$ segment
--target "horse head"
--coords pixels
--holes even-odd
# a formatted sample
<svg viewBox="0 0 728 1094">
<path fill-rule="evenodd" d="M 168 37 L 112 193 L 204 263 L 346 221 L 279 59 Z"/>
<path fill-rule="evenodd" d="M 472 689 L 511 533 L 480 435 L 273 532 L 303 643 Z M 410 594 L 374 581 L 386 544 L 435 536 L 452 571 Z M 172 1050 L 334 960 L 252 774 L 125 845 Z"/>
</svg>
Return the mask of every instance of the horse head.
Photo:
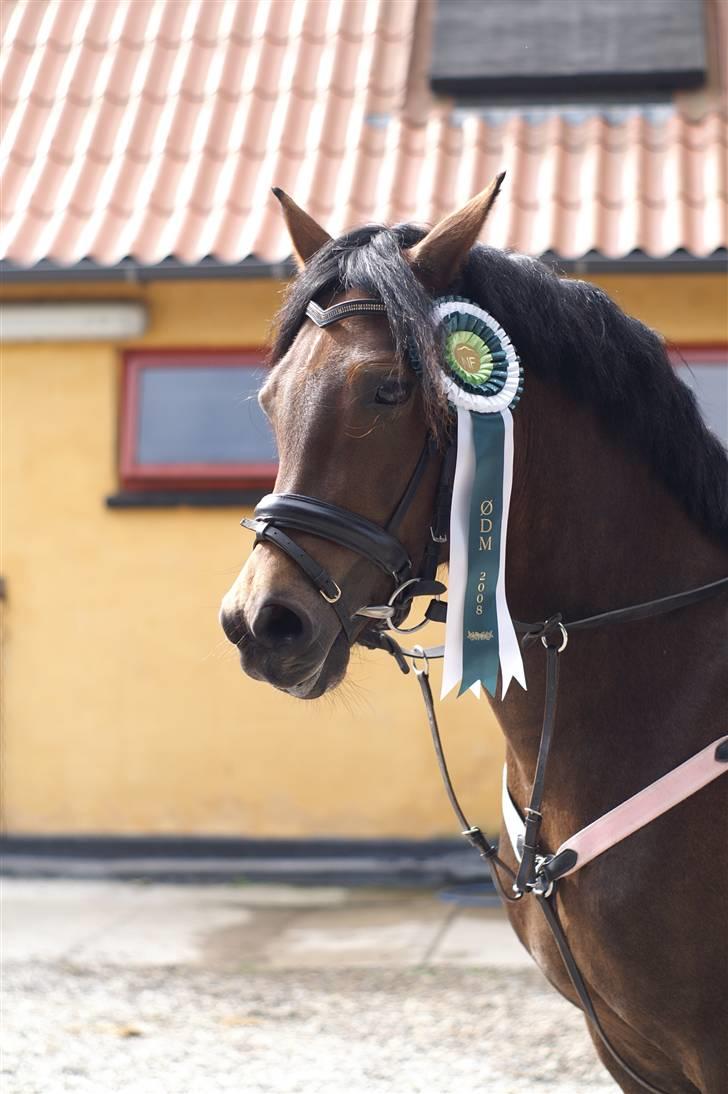
<svg viewBox="0 0 728 1094">
<path fill-rule="evenodd" d="M 300 269 L 278 318 L 272 369 L 258 397 L 275 433 L 280 461 L 270 511 L 288 498 L 285 528 L 260 540 L 222 603 L 221 622 L 227 636 L 239 649 L 243 671 L 299 698 L 316 698 L 343 680 L 353 643 L 369 644 L 375 625 L 370 616 L 357 614 L 368 605 L 384 605 L 405 585 L 394 607 L 401 620 L 415 593 L 433 588 L 431 580 L 414 589 L 426 552 L 434 564 L 447 558 L 444 546 L 432 543 L 431 524 L 448 429 L 447 403 L 433 378 L 439 367 L 438 333 L 430 308 L 432 296 L 449 288 L 480 232 L 502 183 L 502 177 L 427 233 L 413 228 L 365 228 L 335 241 L 282 191 L 277 192 Z M 337 535 L 348 527 L 355 537 Z"/>
</svg>

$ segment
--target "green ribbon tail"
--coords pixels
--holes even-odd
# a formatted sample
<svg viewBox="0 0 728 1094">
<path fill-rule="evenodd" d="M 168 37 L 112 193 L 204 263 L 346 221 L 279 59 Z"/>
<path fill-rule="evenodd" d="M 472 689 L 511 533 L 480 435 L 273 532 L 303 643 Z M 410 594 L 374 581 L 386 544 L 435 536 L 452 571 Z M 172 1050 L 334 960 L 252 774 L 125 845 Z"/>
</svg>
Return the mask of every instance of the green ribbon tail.
<svg viewBox="0 0 728 1094">
<path fill-rule="evenodd" d="M 495 697 L 499 664 L 499 648 L 496 594 L 500 563 L 500 546 L 502 533 L 505 425 L 500 413 L 486 414 L 472 413 L 472 425 L 475 469 L 468 526 L 468 572 L 465 593 L 463 620 L 463 671 L 459 695 L 479 680 L 491 695 Z"/>
</svg>

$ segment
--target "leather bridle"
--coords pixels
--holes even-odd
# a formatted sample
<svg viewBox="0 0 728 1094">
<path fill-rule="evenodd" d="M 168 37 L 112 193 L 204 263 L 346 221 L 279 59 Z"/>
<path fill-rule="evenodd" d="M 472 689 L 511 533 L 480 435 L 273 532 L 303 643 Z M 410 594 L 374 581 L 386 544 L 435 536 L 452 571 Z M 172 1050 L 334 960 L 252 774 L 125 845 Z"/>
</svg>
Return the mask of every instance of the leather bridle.
<svg viewBox="0 0 728 1094">
<path fill-rule="evenodd" d="M 546 770 L 556 719 L 560 659 L 571 633 L 607 625 L 627 623 L 676 611 L 728 590 L 728 577 L 681 593 L 568 622 L 559 613 L 542 623 L 529 624 L 513 621 L 524 648 L 538 641 L 545 649 L 547 661 L 544 713 L 534 780 L 525 817 L 523 851 L 517 874 L 503 861 L 479 827 L 470 824 L 458 801 L 448 770 L 440 736 L 429 679 L 429 660 L 443 657 L 443 647 L 403 649 L 388 631 L 413 632 L 430 620 L 445 623 L 447 605 L 438 599 L 446 587 L 435 579 L 442 544 L 448 541 L 450 504 L 455 464 L 454 427 L 451 430 L 441 467 L 429 537 L 418 572 L 414 576 L 412 559 L 396 536 L 436 450 L 435 440 L 428 436 L 409 481 L 389 520 L 383 528 L 354 512 L 330 503 L 299 494 L 268 494 L 257 505 L 254 517 L 240 522 L 256 534 L 256 542 L 272 543 L 296 563 L 335 611 L 347 640 L 389 652 L 406 674 L 412 660 L 423 697 L 437 760 L 448 797 L 464 835 L 489 866 L 496 887 L 503 900 L 510 903 L 532 894 L 537 899 L 588 1021 L 612 1058 L 640 1087 L 655 1094 L 667 1093 L 639 1075 L 618 1052 L 607 1037 L 564 933 L 555 905 L 555 886 L 570 865 L 542 851 L 539 844 Z M 354 607 L 328 572 L 282 529 L 300 531 L 328 540 L 359 554 L 390 577 L 395 588 L 387 604 Z M 350 316 L 370 313 L 387 315 L 384 303 L 373 299 L 355 299 L 324 309 L 311 301 L 305 314 L 322 329 Z M 410 628 L 402 627 L 416 596 L 433 596 L 421 622 Z M 357 634 L 361 618 L 373 621 Z M 728 764 L 725 747 L 717 759 Z M 501 873 L 510 878 L 510 887 L 502 881 Z"/>
<path fill-rule="evenodd" d="M 454 446 L 450 443 L 443 459 L 430 533 L 418 571 L 415 576 L 411 557 L 396 535 L 437 452 L 436 442 L 428 434 L 414 469 L 399 501 L 383 528 L 353 511 L 334 504 L 304 495 L 284 493 L 265 495 L 256 507 L 254 518 L 241 520 L 242 525 L 256 534 L 256 543 L 268 542 L 284 552 L 303 572 L 334 611 L 350 644 L 357 640 L 370 648 L 384 648 L 394 654 L 396 643 L 384 632 L 390 628 L 400 630 L 415 598 L 421 596 L 438 597 L 446 587 L 435 579 L 441 547 L 448 539 L 449 507 L 454 469 Z M 330 541 L 358 554 L 387 575 L 393 581 L 393 591 L 386 605 L 352 605 L 351 601 L 328 571 L 288 535 L 288 529 L 306 533 Z M 305 314 L 321 329 L 351 316 L 372 313 L 387 314 L 382 301 L 356 298 L 324 309 L 311 301 Z M 409 633 L 437 615 L 438 609 L 431 605 L 427 610 L 423 622 L 404 631 Z M 375 621 L 363 630 L 362 619 Z"/>
</svg>

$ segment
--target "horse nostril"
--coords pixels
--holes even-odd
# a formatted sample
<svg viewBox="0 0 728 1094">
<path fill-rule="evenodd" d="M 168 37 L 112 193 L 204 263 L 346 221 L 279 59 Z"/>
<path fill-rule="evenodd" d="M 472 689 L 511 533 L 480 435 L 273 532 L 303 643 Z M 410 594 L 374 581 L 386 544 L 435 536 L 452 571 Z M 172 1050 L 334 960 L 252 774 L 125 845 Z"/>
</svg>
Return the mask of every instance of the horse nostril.
<svg viewBox="0 0 728 1094">
<path fill-rule="evenodd" d="M 222 609 L 219 616 L 219 620 L 223 630 L 228 640 L 234 645 L 238 645 L 247 636 L 247 631 L 242 613 L 232 613 Z"/>
<path fill-rule="evenodd" d="M 279 603 L 267 603 L 261 607 L 252 625 L 252 632 L 255 639 L 263 645 L 273 647 L 298 644 L 306 634 L 308 629 L 306 621 L 293 610 Z"/>
</svg>

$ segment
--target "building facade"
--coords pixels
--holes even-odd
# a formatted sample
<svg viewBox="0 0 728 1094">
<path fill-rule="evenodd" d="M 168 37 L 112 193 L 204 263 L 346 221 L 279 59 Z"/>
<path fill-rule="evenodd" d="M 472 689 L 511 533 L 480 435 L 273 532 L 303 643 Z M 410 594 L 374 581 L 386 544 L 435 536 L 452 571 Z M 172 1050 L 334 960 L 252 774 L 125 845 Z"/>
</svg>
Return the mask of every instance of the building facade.
<svg viewBox="0 0 728 1094">
<path fill-rule="evenodd" d="M 438 57 L 437 79 L 447 79 L 451 45 L 437 52 L 437 12 L 429 2 L 362 0 L 352 3 L 111 3 L 48 6 L 18 1 L 4 12 L 6 136 L 3 146 L 3 505 L 2 698 L 3 823 L 8 833 L 217 834 L 256 836 L 433 836 L 453 833 L 416 688 L 385 656 L 361 650 L 340 693 L 314 704 L 297 702 L 243 676 L 216 620 L 219 601 L 252 546 L 239 522 L 269 482 L 272 455 L 248 398 L 263 364 L 269 327 L 290 270 L 285 235 L 267 193 L 271 182 L 285 187 L 333 232 L 370 219 L 432 221 L 482 186 L 503 166 L 510 171 L 504 201 L 488 230 L 490 242 L 545 256 L 601 285 L 627 311 L 659 330 L 683 357 L 713 427 L 728 438 L 725 116 L 713 88 L 721 86 L 722 62 L 693 51 L 689 79 L 703 62 L 706 80 L 647 106 L 541 108 L 465 106 L 451 87 L 441 91 L 423 58 Z M 489 706 L 468 696 L 443 704 L 443 726 L 466 811 L 491 831 L 497 827 L 502 742 Z M 135 304 L 139 329 L 103 334 L 118 304 Z"/>
</svg>

